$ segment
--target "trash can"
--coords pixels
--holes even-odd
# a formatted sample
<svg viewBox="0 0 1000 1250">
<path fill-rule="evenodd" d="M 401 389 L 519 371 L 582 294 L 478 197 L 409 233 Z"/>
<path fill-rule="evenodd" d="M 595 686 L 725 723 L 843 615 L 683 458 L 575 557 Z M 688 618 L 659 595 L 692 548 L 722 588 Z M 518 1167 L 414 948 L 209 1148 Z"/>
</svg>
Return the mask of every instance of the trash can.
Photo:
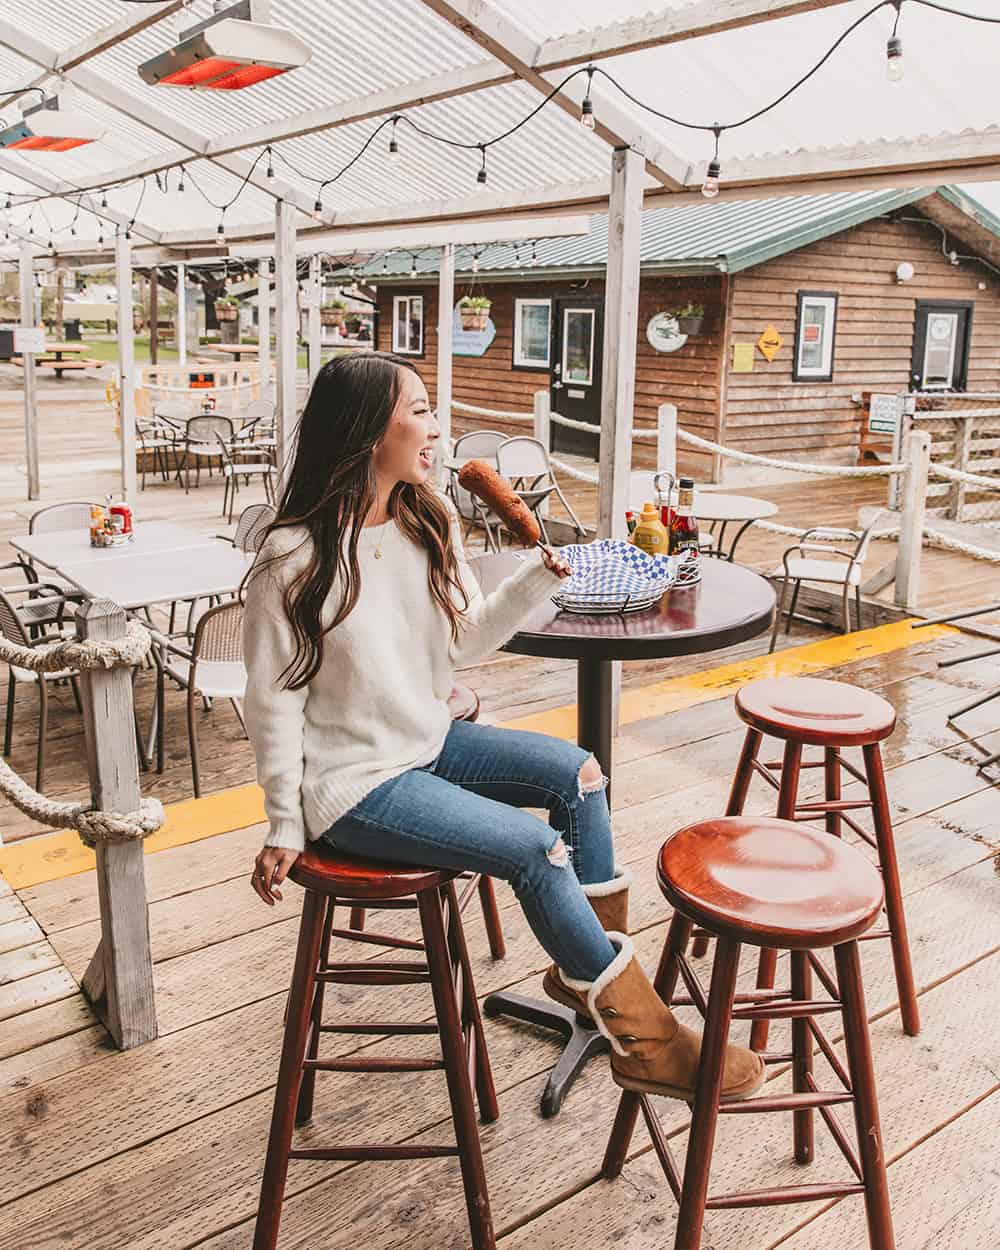
<svg viewBox="0 0 1000 1250">
<path fill-rule="evenodd" d="M 80 318 L 71 318 L 69 319 L 64 319 L 64 327 L 65 339 L 68 341 L 81 341 L 80 324 Z"/>
</svg>

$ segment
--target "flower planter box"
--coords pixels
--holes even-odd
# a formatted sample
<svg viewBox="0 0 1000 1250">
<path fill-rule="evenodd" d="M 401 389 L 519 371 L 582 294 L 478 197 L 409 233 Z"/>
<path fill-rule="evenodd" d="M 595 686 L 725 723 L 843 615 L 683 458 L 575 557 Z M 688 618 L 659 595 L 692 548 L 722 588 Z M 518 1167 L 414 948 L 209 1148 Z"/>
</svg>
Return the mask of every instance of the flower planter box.
<svg viewBox="0 0 1000 1250">
<path fill-rule="evenodd" d="M 690 336 L 701 334 L 705 318 L 703 315 L 696 317 L 681 317 L 677 318 L 678 326 L 680 333 Z"/>
<path fill-rule="evenodd" d="M 220 307 L 216 305 L 216 317 L 219 322 L 227 321 L 234 321 L 238 320 L 239 314 L 238 308 L 234 307 Z"/>
<path fill-rule="evenodd" d="M 345 312 L 342 310 L 334 310 L 320 309 L 321 324 L 327 326 L 342 326 L 345 321 Z"/>
<path fill-rule="evenodd" d="M 486 329 L 489 321 L 489 311 L 460 311 L 460 317 L 463 330 L 470 331 L 481 331 Z"/>
</svg>

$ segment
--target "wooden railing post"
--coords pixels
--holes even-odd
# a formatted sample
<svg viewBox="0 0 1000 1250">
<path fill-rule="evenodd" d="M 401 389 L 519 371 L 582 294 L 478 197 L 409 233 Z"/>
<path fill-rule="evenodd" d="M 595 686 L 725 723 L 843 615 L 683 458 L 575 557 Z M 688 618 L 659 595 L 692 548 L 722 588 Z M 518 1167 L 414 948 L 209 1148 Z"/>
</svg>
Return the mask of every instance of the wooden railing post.
<svg viewBox="0 0 1000 1250">
<path fill-rule="evenodd" d="M 85 993 L 94 1004 L 120 1049 L 129 1049 L 157 1037 L 142 839 L 101 843 L 95 849 L 102 937 L 81 984 Z M 87 670 L 81 673 L 84 729 L 93 806 L 124 814 L 137 811 L 140 804 L 139 768 L 135 734 L 131 671 L 125 666 L 108 669 Z M 126 635 L 126 613 L 110 600 L 92 600 L 81 605 L 76 614 L 77 638 L 113 641 Z"/>
<path fill-rule="evenodd" d="M 896 567 L 895 592 L 895 604 L 914 611 L 919 605 L 922 547 L 930 459 L 931 439 L 927 431 L 911 429 L 904 444 L 904 460 L 907 465 L 907 473 L 903 484 L 899 544 Z"/>
<path fill-rule="evenodd" d="M 676 406 L 672 404 L 662 404 L 658 407 L 657 418 L 657 470 L 670 472 L 675 477 L 677 472 L 677 429 L 678 415 Z"/>
<path fill-rule="evenodd" d="M 551 425 L 551 398 L 549 390 L 540 390 L 533 393 L 533 436 L 543 445 L 547 452 L 551 449 L 550 435 Z M 547 497 L 542 503 L 539 510 L 543 518 L 547 519 L 549 515 L 549 500 Z"/>
</svg>

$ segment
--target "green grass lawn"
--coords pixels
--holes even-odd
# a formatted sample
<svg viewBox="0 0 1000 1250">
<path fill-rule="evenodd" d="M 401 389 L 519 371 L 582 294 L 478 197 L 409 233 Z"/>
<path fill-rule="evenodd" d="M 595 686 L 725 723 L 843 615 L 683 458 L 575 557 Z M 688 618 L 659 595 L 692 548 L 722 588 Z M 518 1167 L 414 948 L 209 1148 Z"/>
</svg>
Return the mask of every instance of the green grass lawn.
<svg viewBox="0 0 1000 1250">
<path fill-rule="evenodd" d="M 88 356 L 92 359 L 98 359 L 104 362 L 117 363 L 118 357 L 117 341 L 110 339 L 99 340 L 84 339 Z M 135 357 L 136 363 L 146 364 L 150 361 L 148 336 L 137 336 L 134 341 Z M 178 358 L 177 350 L 158 345 L 158 363 L 176 362 Z M 297 353 L 297 367 L 302 369 L 306 368 L 306 352 L 301 348 Z M 191 348 L 188 355 L 196 354 L 197 349 Z M 211 348 L 214 344 L 202 344 L 201 347 Z"/>
</svg>

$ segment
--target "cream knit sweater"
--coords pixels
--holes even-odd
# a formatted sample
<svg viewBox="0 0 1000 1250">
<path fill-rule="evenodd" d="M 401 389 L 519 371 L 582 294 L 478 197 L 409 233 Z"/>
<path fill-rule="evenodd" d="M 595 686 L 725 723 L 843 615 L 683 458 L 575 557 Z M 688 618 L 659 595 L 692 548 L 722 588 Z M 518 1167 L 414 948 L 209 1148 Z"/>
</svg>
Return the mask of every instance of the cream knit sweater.
<svg viewBox="0 0 1000 1250">
<path fill-rule="evenodd" d="M 434 760 L 442 749 L 451 722 L 447 704 L 454 668 L 473 663 L 508 641 L 524 618 L 558 587 L 559 577 L 544 566 L 537 550 L 525 555 L 523 567 L 486 598 L 467 563 L 456 519 L 452 527 L 461 578 L 471 603 L 452 646 L 449 624 L 428 590 L 428 553 L 407 539 L 393 521 L 361 530 L 358 551 L 361 575 L 360 598 L 350 615 L 325 637 L 322 667 L 306 688 L 282 690 L 279 677 L 294 655 L 293 635 L 282 606 L 282 588 L 308 560 L 309 538 L 305 528 L 285 529 L 270 535 L 260 556 L 280 558 L 253 577 L 247 589 L 244 629 L 245 659 L 249 677 L 244 711 L 271 828 L 264 844 L 301 850 L 384 781 Z M 339 600 L 336 580 L 324 612 L 331 620 Z"/>
</svg>

